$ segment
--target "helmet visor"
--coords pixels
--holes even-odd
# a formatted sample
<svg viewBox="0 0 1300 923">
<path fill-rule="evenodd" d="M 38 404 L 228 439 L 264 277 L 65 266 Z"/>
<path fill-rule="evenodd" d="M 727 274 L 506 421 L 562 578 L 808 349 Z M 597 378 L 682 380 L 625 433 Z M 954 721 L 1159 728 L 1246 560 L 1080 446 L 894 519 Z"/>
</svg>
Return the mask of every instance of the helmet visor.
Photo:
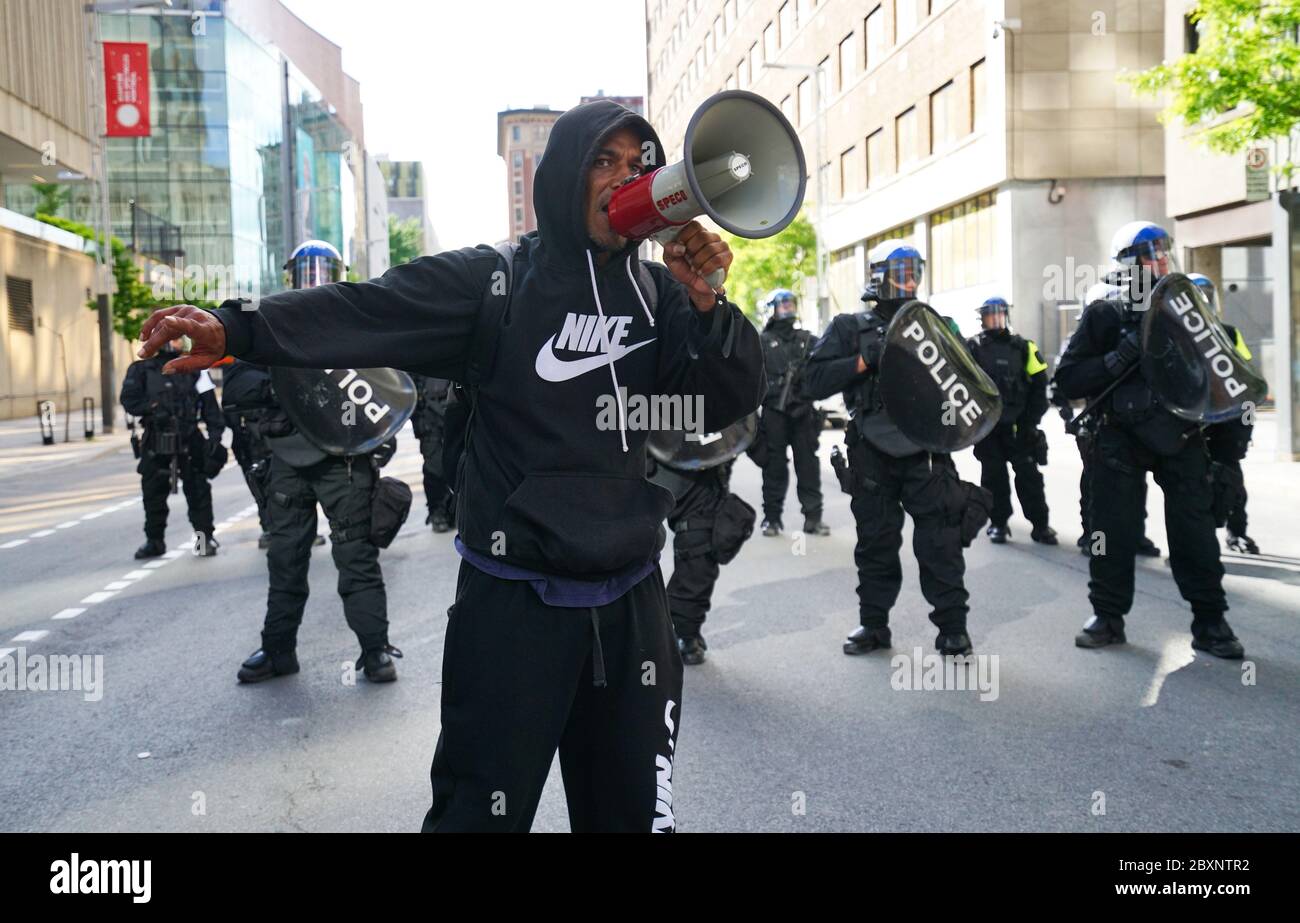
<svg viewBox="0 0 1300 923">
<path fill-rule="evenodd" d="M 1121 258 L 1121 262 L 1146 271 L 1156 280 L 1171 273 L 1180 271 L 1172 240 L 1169 236 L 1162 236 L 1137 242 L 1127 249 Z"/>
<path fill-rule="evenodd" d="M 343 265 L 341 260 L 331 256 L 322 254 L 302 254 L 293 258 L 290 267 L 290 286 L 295 289 L 310 288 L 342 281 L 344 277 Z"/>
<path fill-rule="evenodd" d="M 880 281 L 878 287 L 879 296 L 886 300 L 898 300 L 917 298 L 924 271 L 924 259 L 917 257 L 902 257 L 891 259 L 881 266 L 878 271 Z"/>
</svg>

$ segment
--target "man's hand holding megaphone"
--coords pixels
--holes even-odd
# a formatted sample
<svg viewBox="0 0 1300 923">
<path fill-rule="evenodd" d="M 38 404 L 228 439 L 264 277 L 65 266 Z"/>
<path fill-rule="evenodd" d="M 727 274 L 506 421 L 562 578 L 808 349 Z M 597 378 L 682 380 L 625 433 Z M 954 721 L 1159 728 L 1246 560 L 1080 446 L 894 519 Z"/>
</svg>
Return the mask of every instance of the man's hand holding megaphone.
<svg viewBox="0 0 1300 923">
<path fill-rule="evenodd" d="M 724 278 L 733 260 L 733 255 L 728 244 L 717 234 L 708 231 L 697 221 L 693 220 L 682 226 L 675 241 L 664 244 L 664 262 L 675 278 L 685 285 L 696 308 L 702 312 L 710 311 L 717 302 L 717 297 L 721 292 L 721 285 L 715 290 L 706 277 L 721 269 Z"/>
</svg>

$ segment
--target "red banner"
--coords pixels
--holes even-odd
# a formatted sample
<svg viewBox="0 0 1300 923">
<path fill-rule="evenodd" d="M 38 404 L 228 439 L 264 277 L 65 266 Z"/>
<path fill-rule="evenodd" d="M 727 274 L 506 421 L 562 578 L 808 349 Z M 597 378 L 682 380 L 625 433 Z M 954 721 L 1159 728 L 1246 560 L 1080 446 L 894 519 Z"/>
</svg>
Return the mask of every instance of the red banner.
<svg viewBox="0 0 1300 923">
<path fill-rule="evenodd" d="M 103 42 L 107 119 L 106 137 L 147 137 L 151 134 L 148 56 L 148 44 L 142 43 Z"/>
</svg>

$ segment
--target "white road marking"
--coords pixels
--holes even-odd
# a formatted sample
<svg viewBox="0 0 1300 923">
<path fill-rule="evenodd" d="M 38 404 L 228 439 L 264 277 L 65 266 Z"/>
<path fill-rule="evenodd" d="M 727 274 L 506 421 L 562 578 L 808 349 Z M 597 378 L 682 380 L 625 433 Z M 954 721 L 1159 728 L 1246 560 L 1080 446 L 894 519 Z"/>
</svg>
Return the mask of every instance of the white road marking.
<svg viewBox="0 0 1300 923">
<path fill-rule="evenodd" d="M 30 538 L 39 538 L 54 534 L 55 530 L 53 529 L 45 529 L 32 533 Z"/>
<path fill-rule="evenodd" d="M 86 604 L 95 604 L 108 599 L 117 594 L 116 591 L 100 591 L 91 594 L 79 601 Z"/>
<path fill-rule="evenodd" d="M 58 524 L 54 529 L 64 529 L 72 527 L 80 523 L 75 520 Z"/>
<path fill-rule="evenodd" d="M 124 580 L 136 580 L 141 579 L 150 575 L 150 571 L 146 570 L 136 570 L 130 572 L 123 577 Z"/>
<path fill-rule="evenodd" d="M 71 619 L 85 612 L 86 608 L 67 608 L 52 616 L 52 619 L 59 620 Z"/>
<path fill-rule="evenodd" d="M 11 639 L 11 643 L 35 642 L 41 640 L 49 634 L 49 631 L 43 630 L 24 631 Z"/>
<path fill-rule="evenodd" d="M 174 559 L 186 553 L 188 549 L 188 547 L 170 550 L 163 555 L 164 558 L 169 560 Z"/>
<path fill-rule="evenodd" d="M 0 548 L 6 549 L 16 547 L 26 543 L 29 539 L 16 539 L 0 545 Z"/>
<path fill-rule="evenodd" d="M 11 654 L 16 651 L 17 648 L 7 647 L 5 648 L 0 648 L 0 659 L 7 657 Z"/>
<path fill-rule="evenodd" d="M 1157 704 L 1159 696 L 1166 678 L 1171 674 L 1194 662 L 1195 656 L 1191 648 L 1189 638 L 1171 638 L 1164 645 L 1153 677 L 1141 703 L 1141 707 L 1151 707 Z"/>
<path fill-rule="evenodd" d="M 132 585 L 132 581 L 122 580 L 111 582 L 105 585 L 105 589 L 117 591 L 124 589 Z"/>
<path fill-rule="evenodd" d="M 164 559 L 160 560 L 156 560 L 142 566 L 147 569 L 154 569 L 162 567 L 170 563 L 170 559 Z"/>
<path fill-rule="evenodd" d="M 104 511 L 97 511 L 85 515 L 81 517 L 81 521 L 89 521 L 98 518 L 103 515 L 104 515 Z"/>
</svg>

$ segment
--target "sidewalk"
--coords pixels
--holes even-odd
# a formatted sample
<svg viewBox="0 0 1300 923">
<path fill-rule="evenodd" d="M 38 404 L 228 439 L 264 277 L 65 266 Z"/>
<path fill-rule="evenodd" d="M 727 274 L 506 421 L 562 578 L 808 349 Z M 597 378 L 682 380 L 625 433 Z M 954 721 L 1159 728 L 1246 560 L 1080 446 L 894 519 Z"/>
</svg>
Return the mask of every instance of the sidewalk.
<svg viewBox="0 0 1300 923">
<path fill-rule="evenodd" d="M 30 473 L 34 468 L 47 469 L 73 464 L 116 451 L 129 445 L 129 435 L 120 408 L 113 435 L 105 436 L 101 431 L 101 422 L 98 412 L 94 420 L 96 432 L 94 438 L 89 440 L 84 438 L 82 417 L 79 412 L 67 421 L 69 441 L 64 442 L 64 419 L 62 413 L 56 417 L 54 430 L 55 442 L 52 446 L 43 444 L 39 420 L 36 416 L 0 421 L 0 480 L 19 474 Z"/>
</svg>

